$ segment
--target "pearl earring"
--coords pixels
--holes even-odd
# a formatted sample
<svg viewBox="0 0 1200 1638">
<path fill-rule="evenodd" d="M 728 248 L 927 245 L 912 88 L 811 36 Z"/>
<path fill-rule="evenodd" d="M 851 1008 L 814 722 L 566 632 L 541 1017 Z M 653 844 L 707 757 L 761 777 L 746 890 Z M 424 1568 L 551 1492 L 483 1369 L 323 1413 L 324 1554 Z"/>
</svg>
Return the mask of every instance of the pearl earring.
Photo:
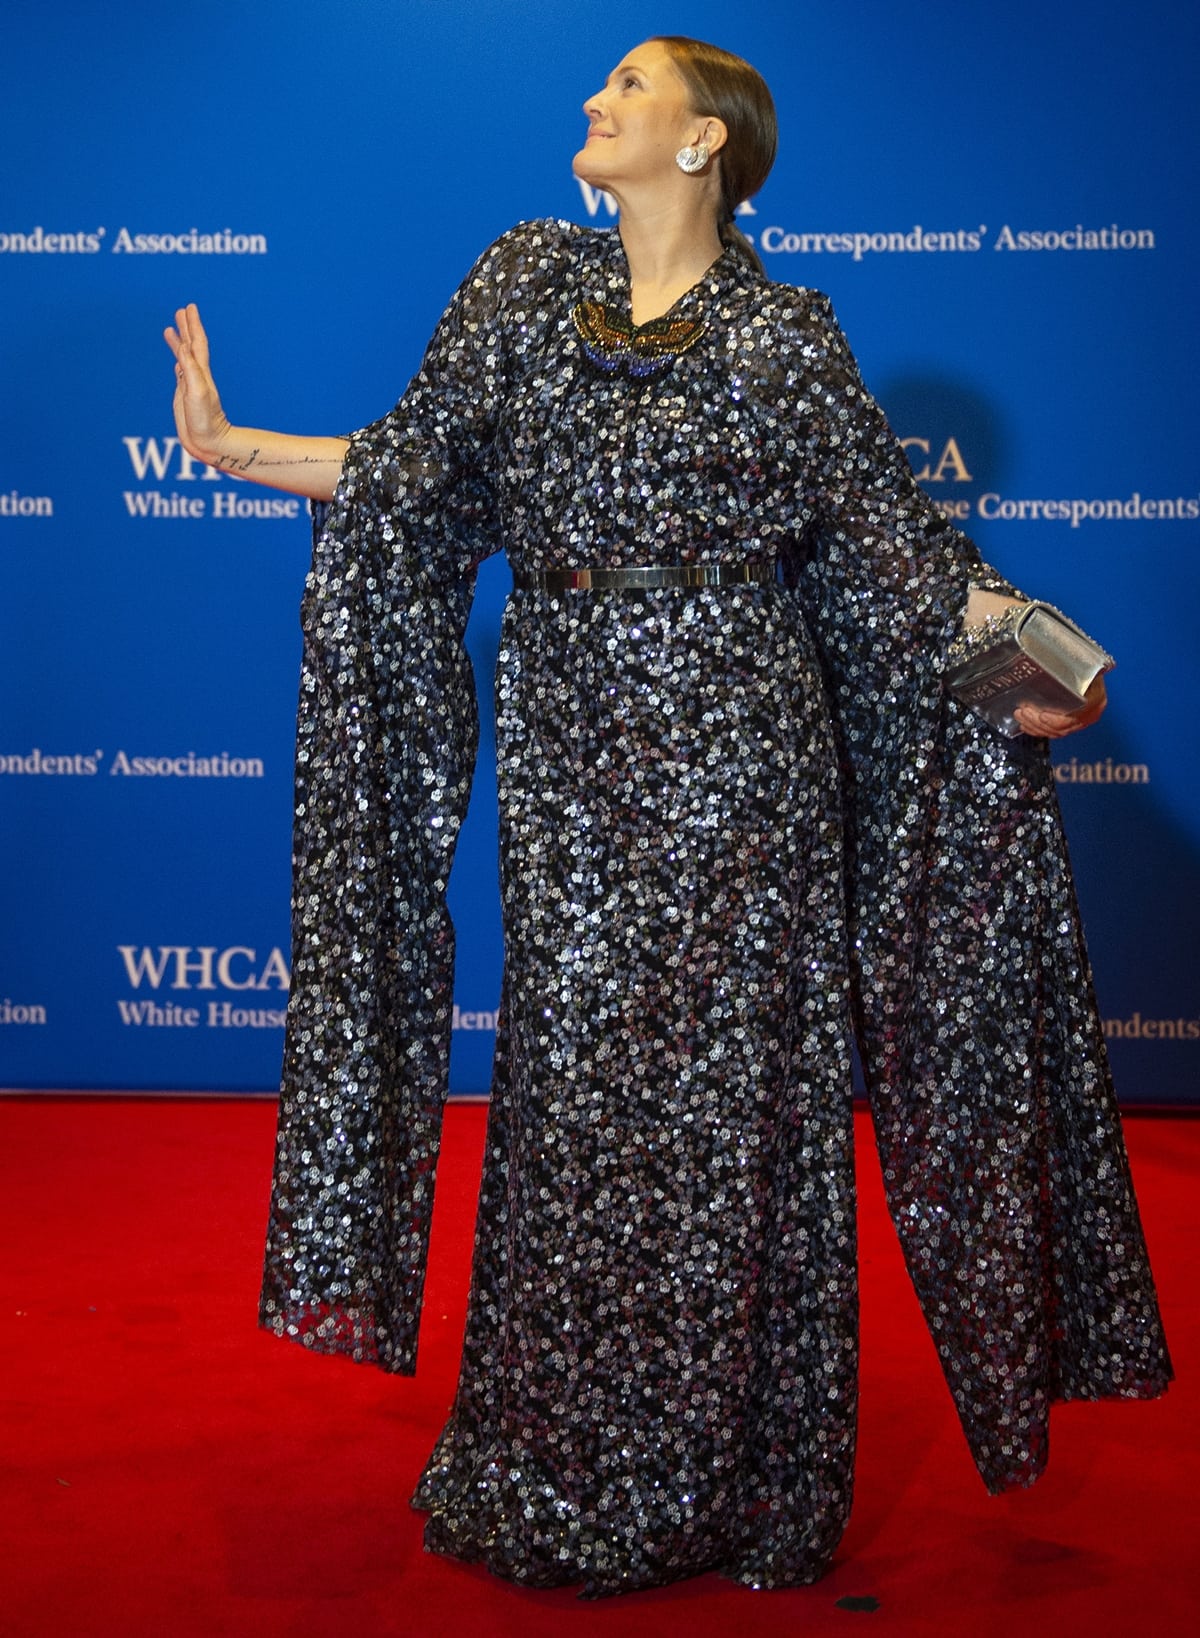
<svg viewBox="0 0 1200 1638">
<path fill-rule="evenodd" d="M 703 142 L 695 146 L 686 146 L 680 149 L 676 156 L 676 162 L 681 171 L 687 174 L 694 174 L 700 172 L 707 164 L 710 158 L 708 145 Z"/>
</svg>

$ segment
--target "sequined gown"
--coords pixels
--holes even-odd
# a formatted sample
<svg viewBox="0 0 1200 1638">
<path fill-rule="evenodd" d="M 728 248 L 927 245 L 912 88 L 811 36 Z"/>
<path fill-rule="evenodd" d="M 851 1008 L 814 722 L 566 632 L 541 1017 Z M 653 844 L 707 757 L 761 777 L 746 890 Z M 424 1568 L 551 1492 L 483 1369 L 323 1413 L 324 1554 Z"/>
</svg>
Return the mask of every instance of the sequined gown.
<svg viewBox="0 0 1200 1638">
<path fill-rule="evenodd" d="M 947 700 L 938 677 L 971 583 L 1004 587 L 917 487 L 820 294 L 769 283 L 728 251 L 670 315 L 691 345 L 646 375 L 635 352 L 591 357 L 571 315 L 586 300 L 628 314 L 628 273 L 618 235 L 545 221 L 515 228 L 482 257 L 443 318 L 419 374 L 393 413 L 355 437 L 318 539 L 307 594 L 298 751 L 294 969 L 262 1321 L 309 1346 L 412 1371 L 446 1066 L 453 939 L 443 893 L 473 766 L 476 704 L 462 644 L 474 565 L 503 545 L 515 569 L 778 560 L 778 583 L 648 591 L 514 591 L 503 618 L 496 689 L 505 981 L 461 1380 L 452 1413 L 418 1489 L 430 1546 L 534 1585 L 577 1583 L 594 1596 L 713 1569 L 759 1587 L 811 1582 L 826 1568 L 850 1509 L 855 1428 L 857 1318 L 849 1039 L 858 1034 L 893 1217 L 973 1455 L 990 1489 L 1031 1482 L 1044 1465 L 1052 1399 L 1160 1393 L 1170 1372 L 1116 1117 L 1044 745 L 1005 741 Z"/>
</svg>

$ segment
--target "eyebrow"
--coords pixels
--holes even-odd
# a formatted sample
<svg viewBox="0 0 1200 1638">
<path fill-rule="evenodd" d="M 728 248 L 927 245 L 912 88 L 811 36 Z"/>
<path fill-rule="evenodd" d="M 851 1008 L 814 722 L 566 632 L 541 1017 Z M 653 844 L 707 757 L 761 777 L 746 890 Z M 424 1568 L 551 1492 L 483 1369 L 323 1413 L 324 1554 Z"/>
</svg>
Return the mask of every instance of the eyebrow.
<svg viewBox="0 0 1200 1638">
<path fill-rule="evenodd" d="M 626 61 L 618 65 L 609 73 L 606 84 L 611 82 L 617 75 L 623 72 L 631 72 L 639 74 L 645 77 L 646 71 L 638 64 Z"/>
</svg>

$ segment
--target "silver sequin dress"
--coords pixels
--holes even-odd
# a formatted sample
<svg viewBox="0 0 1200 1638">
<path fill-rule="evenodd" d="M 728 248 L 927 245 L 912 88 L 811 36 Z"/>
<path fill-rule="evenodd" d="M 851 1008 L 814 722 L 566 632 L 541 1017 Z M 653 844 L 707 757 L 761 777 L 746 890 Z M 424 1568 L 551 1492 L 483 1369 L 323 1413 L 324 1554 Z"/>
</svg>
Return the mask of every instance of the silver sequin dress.
<svg viewBox="0 0 1200 1638">
<path fill-rule="evenodd" d="M 728 251 L 670 315 L 688 344 L 647 370 L 636 344 L 598 353 L 572 317 L 583 301 L 628 315 L 628 272 L 618 235 L 543 221 L 513 229 L 482 257 L 452 303 L 411 386 L 393 413 L 355 437 L 318 538 L 307 592 L 297 771 L 294 969 L 262 1318 L 308 1346 L 412 1372 L 447 1058 L 453 940 L 443 893 L 474 762 L 476 701 L 462 642 L 475 564 L 503 546 L 515 569 L 777 560 L 778 583 L 647 591 L 514 591 L 504 616 L 496 685 L 505 987 L 461 1380 L 453 1412 L 418 1489 L 429 1545 L 533 1585 L 576 1583 L 593 1596 L 714 1569 L 758 1587 L 813 1581 L 827 1566 L 851 1505 L 857 1332 L 849 1041 L 858 1036 L 893 1215 L 971 1450 L 990 1489 L 1031 1482 L 1044 1465 L 1052 1399 L 1160 1393 L 1171 1375 L 1119 1129 L 1044 745 L 1004 740 L 946 699 L 939 674 L 970 586 L 1002 583 L 919 490 L 821 295 L 768 282 Z"/>
</svg>

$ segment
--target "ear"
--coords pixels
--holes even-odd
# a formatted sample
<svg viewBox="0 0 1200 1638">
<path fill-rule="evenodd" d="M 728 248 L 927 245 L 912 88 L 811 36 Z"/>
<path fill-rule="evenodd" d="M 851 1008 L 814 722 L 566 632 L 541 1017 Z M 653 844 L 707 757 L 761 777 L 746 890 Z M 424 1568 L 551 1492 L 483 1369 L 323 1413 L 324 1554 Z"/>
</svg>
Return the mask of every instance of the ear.
<svg viewBox="0 0 1200 1638">
<path fill-rule="evenodd" d="M 727 144 L 728 132 L 726 124 L 716 116 L 706 116 L 697 136 L 694 140 L 694 144 L 705 143 L 711 155 L 716 155 Z"/>
</svg>

